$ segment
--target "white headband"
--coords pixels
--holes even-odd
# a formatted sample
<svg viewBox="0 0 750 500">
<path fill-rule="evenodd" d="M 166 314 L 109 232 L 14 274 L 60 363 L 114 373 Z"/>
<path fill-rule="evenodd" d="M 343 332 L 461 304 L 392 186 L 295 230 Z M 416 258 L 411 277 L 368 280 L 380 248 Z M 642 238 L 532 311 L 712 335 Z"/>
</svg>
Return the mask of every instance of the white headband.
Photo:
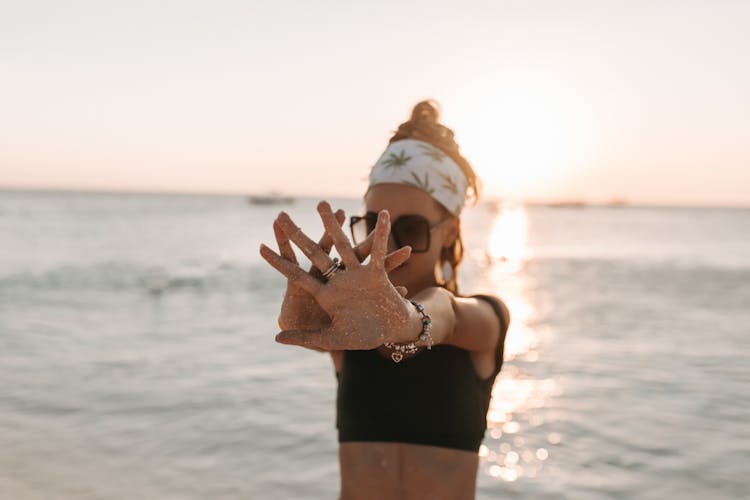
<svg viewBox="0 0 750 500">
<path fill-rule="evenodd" d="M 467 186 L 467 180 L 458 164 L 441 150 L 426 142 L 412 139 L 404 139 L 389 144 L 385 151 L 372 168 L 369 177 L 369 186 L 384 183 L 394 183 L 411 185 L 429 194 L 455 216 L 459 215 L 464 205 Z"/>
</svg>

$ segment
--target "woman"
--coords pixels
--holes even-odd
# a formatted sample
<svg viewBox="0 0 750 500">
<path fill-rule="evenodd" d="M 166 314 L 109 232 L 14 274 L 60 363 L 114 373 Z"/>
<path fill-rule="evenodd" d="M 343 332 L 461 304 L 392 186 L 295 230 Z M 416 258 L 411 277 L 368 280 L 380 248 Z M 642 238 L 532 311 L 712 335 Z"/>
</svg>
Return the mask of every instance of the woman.
<svg viewBox="0 0 750 500">
<path fill-rule="evenodd" d="M 459 296 L 456 275 L 463 253 L 459 216 L 469 193 L 478 198 L 477 179 L 469 164 L 459 153 L 451 131 L 438 123 L 438 110 L 428 101 L 417 103 L 408 122 L 401 125 L 370 174 L 370 185 L 364 197 L 366 215 L 351 217 L 350 227 L 356 247 L 351 245 L 342 228 L 344 214 L 323 201 L 317 206 L 326 231 L 318 244 L 310 240 L 283 211 L 273 224 L 280 255 L 261 244 L 261 256 L 289 279 L 279 318 L 280 331 L 276 341 L 330 352 L 338 377 L 337 410 L 342 499 L 427 498 L 474 499 L 479 449 L 485 430 L 491 388 L 502 364 L 505 335 L 511 317 L 503 301 L 491 295 Z M 313 264 L 308 273 L 298 267 L 290 241 L 299 247 Z M 342 262 L 327 255 L 335 245 Z"/>
</svg>

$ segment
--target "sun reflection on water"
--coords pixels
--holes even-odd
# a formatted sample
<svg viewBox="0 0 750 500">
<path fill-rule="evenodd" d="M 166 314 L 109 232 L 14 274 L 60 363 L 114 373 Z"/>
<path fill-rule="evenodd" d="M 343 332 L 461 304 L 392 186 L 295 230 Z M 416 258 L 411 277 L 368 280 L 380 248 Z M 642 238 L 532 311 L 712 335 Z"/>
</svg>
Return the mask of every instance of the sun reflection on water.
<svg viewBox="0 0 750 500">
<path fill-rule="evenodd" d="M 525 265 L 531 257 L 527 245 L 527 214 L 522 206 L 502 205 L 492 224 L 492 231 L 488 237 L 486 251 L 488 284 L 506 304 L 511 314 L 511 322 L 506 336 L 503 369 L 496 379 L 487 418 L 488 433 L 480 451 L 483 469 L 488 476 L 504 481 L 515 481 L 522 477 L 535 477 L 550 457 L 550 448 L 560 444 L 560 434 L 546 430 L 554 422 L 542 411 L 551 398 L 562 393 L 561 387 L 552 378 L 536 379 L 528 373 L 540 359 L 538 347 L 542 330 L 539 324 L 539 305 L 532 294 L 534 286 L 533 280 L 525 270 Z"/>
<path fill-rule="evenodd" d="M 507 263 L 516 266 L 520 265 L 528 257 L 527 236 L 527 216 L 525 208 L 521 205 L 505 203 L 497 207 L 498 213 L 493 222 L 487 246 L 487 254 L 490 259 Z"/>
</svg>

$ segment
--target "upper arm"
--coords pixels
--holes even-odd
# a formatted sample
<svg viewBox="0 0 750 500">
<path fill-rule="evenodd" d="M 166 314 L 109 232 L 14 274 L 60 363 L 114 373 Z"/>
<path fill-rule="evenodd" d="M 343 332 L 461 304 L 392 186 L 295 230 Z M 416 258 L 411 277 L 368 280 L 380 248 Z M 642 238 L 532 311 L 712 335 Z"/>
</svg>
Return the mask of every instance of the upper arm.
<svg viewBox="0 0 750 500">
<path fill-rule="evenodd" d="M 470 351 L 483 352 L 493 351 L 504 345 L 505 336 L 510 320 L 510 313 L 503 301 L 492 295 L 479 294 L 468 297 L 454 297 L 454 309 L 456 313 L 456 327 L 450 343 Z"/>
</svg>

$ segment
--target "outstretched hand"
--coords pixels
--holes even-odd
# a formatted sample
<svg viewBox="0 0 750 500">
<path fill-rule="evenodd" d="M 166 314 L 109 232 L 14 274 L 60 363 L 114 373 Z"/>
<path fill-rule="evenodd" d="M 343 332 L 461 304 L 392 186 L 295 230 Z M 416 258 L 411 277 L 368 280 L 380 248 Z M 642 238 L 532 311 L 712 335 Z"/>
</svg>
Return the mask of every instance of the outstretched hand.
<svg viewBox="0 0 750 500">
<path fill-rule="evenodd" d="M 279 342 L 326 350 L 351 349 L 371 349 L 390 341 L 397 342 L 415 339 L 421 327 L 421 320 L 412 306 L 389 281 L 386 268 L 386 255 L 390 226 L 389 214 L 386 210 L 380 211 L 375 229 L 372 233 L 370 260 L 367 264 L 363 264 L 338 223 L 327 202 L 321 202 L 317 206 L 326 231 L 331 238 L 346 268 L 338 270 L 326 281 L 304 271 L 294 262 L 277 254 L 265 245 L 261 245 L 260 253 L 267 262 L 287 277 L 290 283 L 307 292 L 330 318 L 330 324 L 318 328 L 285 330 L 279 333 L 275 339 Z M 304 234 L 283 212 L 278 221 L 284 234 L 301 249 L 319 271 L 328 269 L 333 262 L 328 253 Z M 410 246 L 393 252 L 410 252 Z"/>
<path fill-rule="evenodd" d="M 317 329 L 330 324 L 330 318 L 310 294 L 291 279 L 287 279 L 287 286 L 282 303 L 278 319 L 279 327 L 283 330 L 294 330 Z M 288 217 L 281 216 L 273 222 L 273 229 L 281 257 L 294 264 L 299 264 L 289 239 L 284 231 L 281 219 L 288 219 Z M 410 255 L 409 250 L 403 248 L 393 252 L 386 257 L 386 271 L 389 271 L 406 261 Z M 365 260 L 370 254 L 372 247 L 374 234 L 372 232 L 368 237 L 354 248 L 355 253 L 360 262 Z M 324 232 L 316 245 L 328 256 L 333 245 L 333 241 L 328 233 Z M 322 273 L 313 263 L 307 272 L 316 279 L 323 280 Z M 337 223 L 340 227 L 345 221 L 345 212 L 339 209 L 334 214 Z M 402 296 L 407 296 L 408 290 L 404 287 L 398 285 L 397 290 Z M 311 241 L 306 241 L 305 246 L 310 249 L 315 244 Z"/>
</svg>

